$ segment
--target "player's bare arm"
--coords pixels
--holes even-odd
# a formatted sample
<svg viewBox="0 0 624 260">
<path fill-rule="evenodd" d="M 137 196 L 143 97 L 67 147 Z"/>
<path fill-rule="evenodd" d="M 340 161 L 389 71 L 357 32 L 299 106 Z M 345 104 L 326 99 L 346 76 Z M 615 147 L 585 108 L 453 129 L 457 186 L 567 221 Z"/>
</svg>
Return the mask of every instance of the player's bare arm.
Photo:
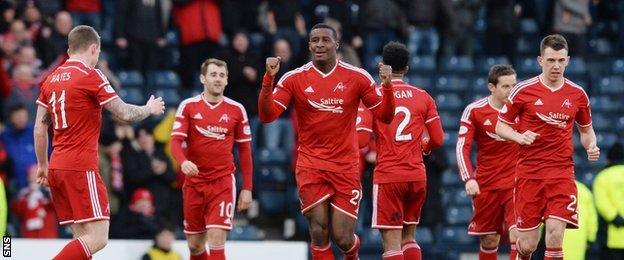
<svg viewBox="0 0 624 260">
<path fill-rule="evenodd" d="M 533 132 L 528 130 L 521 134 L 517 132 L 509 125 L 501 120 L 498 120 L 496 127 L 496 134 L 507 140 L 513 141 L 521 145 L 528 145 L 532 144 L 539 135 L 539 134 Z"/>
<path fill-rule="evenodd" d="M 597 161 L 599 158 L 600 154 L 600 150 L 597 146 L 596 136 L 593 128 L 591 125 L 587 127 L 579 127 L 580 137 L 580 139 L 581 143 L 586 150 L 588 155 L 588 160 L 591 161 Z"/>
<path fill-rule="evenodd" d="M 47 186 L 48 157 L 47 153 L 48 147 L 48 128 L 51 123 L 51 118 L 46 108 L 39 106 L 37 108 L 36 119 L 34 128 L 34 132 L 35 152 L 37 160 L 37 173 L 36 177 L 37 181 L 40 185 Z"/>
<path fill-rule="evenodd" d="M 263 80 L 261 90 L 259 96 L 258 103 L 258 107 L 259 117 L 260 121 L 264 123 L 268 123 L 273 121 L 278 118 L 282 111 L 282 110 L 278 108 L 274 108 L 275 105 L 273 101 L 273 84 L 274 78 L 278 71 L 279 71 L 281 59 L 280 57 L 268 57 L 266 60 L 266 71 Z"/>
<path fill-rule="evenodd" d="M 196 164 L 188 160 L 186 160 L 182 162 L 181 167 L 182 172 L 187 175 L 192 176 L 196 176 L 200 173 Z"/>
<path fill-rule="evenodd" d="M 106 109 L 122 120 L 127 121 L 139 121 L 144 119 L 151 115 L 159 115 L 163 114 L 165 109 L 164 102 L 161 97 L 156 98 L 152 95 L 144 106 L 139 106 L 125 103 L 124 101 L 119 98 L 113 100 L 105 105 Z"/>
<path fill-rule="evenodd" d="M 391 123 L 394 117 L 395 101 L 393 93 L 392 80 L 392 68 L 390 65 L 386 65 L 380 62 L 378 65 L 380 79 L 382 80 L 383 98 L 381 105 L 371 110 L 376 118 L 377 118 L 382 122 L 387 124 Z"/>
</svg>

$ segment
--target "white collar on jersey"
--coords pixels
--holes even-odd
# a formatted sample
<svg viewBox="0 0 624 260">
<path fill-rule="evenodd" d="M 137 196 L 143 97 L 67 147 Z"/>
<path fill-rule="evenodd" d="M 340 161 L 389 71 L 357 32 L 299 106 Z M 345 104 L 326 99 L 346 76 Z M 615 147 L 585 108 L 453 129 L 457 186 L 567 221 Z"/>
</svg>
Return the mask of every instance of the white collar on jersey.
<svg viewBox="0 0 624 260">
<path fill-rule="evenodd" d="M 323 78 L 325 78 L 329 76 L 335 71 L 338 66 L 340 61 L 338 60 L 336 60 L 336 64 L 335 65 L 332 69 L 331 71 L 326 74 L 321 71 L 317 68 L 315 67 L 313 62 L 311 62 L 312 68 L 318 72 Z"/>
<path fill-rule="evenodd" d="M 214 109 L 220 105 L 225 99 L 225 97 L 222 98 L 217 104 L 213 105 L 209 102 L 206 99 L 203 94 L 203 91 L 200 95 L 202 100 L 203 100 L 205 104 L 209 106 L 210 109 Z"/>
<path fill-rule="evenodd" d="M 552 92 L 554 92 L 560 90 L 565 84 L 565 77 L 564 79 L 560 86 L 559 86 L 556 88 L 550 88 L 542 79 L 543 74 L 540 74 L 538 77 L 540 84 L 544 87 L 548 89 Z"/>
</svg>

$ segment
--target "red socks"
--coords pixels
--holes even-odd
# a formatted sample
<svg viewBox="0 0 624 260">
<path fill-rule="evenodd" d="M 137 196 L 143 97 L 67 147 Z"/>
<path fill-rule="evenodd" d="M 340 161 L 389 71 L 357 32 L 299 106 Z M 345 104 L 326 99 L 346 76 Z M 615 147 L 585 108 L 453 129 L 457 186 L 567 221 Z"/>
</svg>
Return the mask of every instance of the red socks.
<svg viewBox="0 0 624 260">
<path fill-rule="evenodd" d="M 403 255 L 404 259 L 415 260 L 422 260 L 422 257 L 420 248 L 416 241 L 410 241 L 412 242 L 405 243 L 402 245 Z"/>
<path fill-rule="evenodd" d="M 479 260 L 497 260 L 497 253 L 498 247 L 492 248 L 486 248 L 480 245 Z"/>
<path fill-rule="evenodd" d="M 335 258 L 333 252 L 331 248 L 331 243 L 326 244 L 328 245 L 323 246 L 319 246 L 311 245 L 311 249 L 312 259 L 315 260 L 334 260 Z"/>
<path fill-rule="evenodd" d="M 563 254 L 562 248 L 547 248 L 545 252 L 545 255 L 544 260 L 563 260 L 564 252 Z"/>
<path fill-rule="evenodd" d="M 204 250 L 201 254 L 195 255 L 191 254 L 190 256 L 190 260 L 207 260 L 208 258 L 208 254 L 206 250 Z"/>
<path fill-rule="evenodd" d="M 509 260 L 516 260 L 517 256 L 518 256 L 518 252 L 516 247 L 516 243 L 515 241 L 511 241 L 510 244 L 510 255 Z"/>
<path fill-rule="evenodd" d="M 209 246 L 209 250 L 207 259 L 210 260 L 225 260 L 225 252 L 224 245 L 220 245 L 222 246 Z"/>
<path fill-rule="evenodd" d="M 83 238 L 79 238 L 71 241 L 52 259 L 64 260 L 62 259 L 67 259 L 86 260 L 91 259 L 91 254 L 86 243 L 81 239 Z"/>
<path fill-rule="evenodd" d="M 360 241 L 359 237 L 355 234 L 354 235 L 354 243 L 352 247 L 348 250 L 344 252 L 344 260 L 357 260 L 358 258 L 358 253 L 360 246 Z"/>
<path fill-rule="evenodd" d="M 404 256 L 402 251 L 387 251 L 382 255 L 382 259 L 385 260 L 404 260 Z"/>
</svg>

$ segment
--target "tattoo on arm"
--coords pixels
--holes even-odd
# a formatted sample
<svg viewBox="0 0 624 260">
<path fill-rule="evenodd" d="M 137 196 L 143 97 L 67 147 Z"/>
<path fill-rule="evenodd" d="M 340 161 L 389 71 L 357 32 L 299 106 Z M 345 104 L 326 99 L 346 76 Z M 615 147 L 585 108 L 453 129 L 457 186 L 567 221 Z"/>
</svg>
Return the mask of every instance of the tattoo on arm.
<svg viewBox="0 0 624 260">
<path fill-rule="evenodd" d="M 148 117 L 150 113 L 149 109 L 145 106 L 139 106 L 128 104 L 123 101 L 119 98 L 117 98 L 106 104 L 104 107 L 116 116 L 125 121 L 137 121 L 142 120 Z"/>
<path fill-rule="evenodd" d="M 50 125 L 51 123 L 51 118 L 49 114 L 49 113 L 46 112 L 41 119 L 41 121 L 40 122 L 45 125 Z"/>
</svg>

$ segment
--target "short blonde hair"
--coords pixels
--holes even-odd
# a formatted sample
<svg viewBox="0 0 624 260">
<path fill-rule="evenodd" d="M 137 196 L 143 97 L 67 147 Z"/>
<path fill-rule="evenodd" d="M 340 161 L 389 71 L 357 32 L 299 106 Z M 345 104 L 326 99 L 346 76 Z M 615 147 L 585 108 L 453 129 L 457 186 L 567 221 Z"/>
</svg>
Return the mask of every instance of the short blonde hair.
<svg viewBox="0 0 624 260">
<path fill-rule="evenodd" d="M 68 35 L 68 39 L 69 53 L 72 54 L 82 51 L 86 50 L 91 44 L 95 44 L 100 45 L 100 38 L 97 32 L 92 27 L 84 25 L 79 25 L 72 29 Z"/>
<path fill-rule="evenodd" d="M 213 64 L 219 67 L 225 67 L 227 73 L 228 71 L 226 62 L 222 60 L 214 58 L 209 58 L 202 63 L 201 68 L 201 75 L 205 75 L 207 73 L 208 67 L 211 64 Z"/>
</svg>

